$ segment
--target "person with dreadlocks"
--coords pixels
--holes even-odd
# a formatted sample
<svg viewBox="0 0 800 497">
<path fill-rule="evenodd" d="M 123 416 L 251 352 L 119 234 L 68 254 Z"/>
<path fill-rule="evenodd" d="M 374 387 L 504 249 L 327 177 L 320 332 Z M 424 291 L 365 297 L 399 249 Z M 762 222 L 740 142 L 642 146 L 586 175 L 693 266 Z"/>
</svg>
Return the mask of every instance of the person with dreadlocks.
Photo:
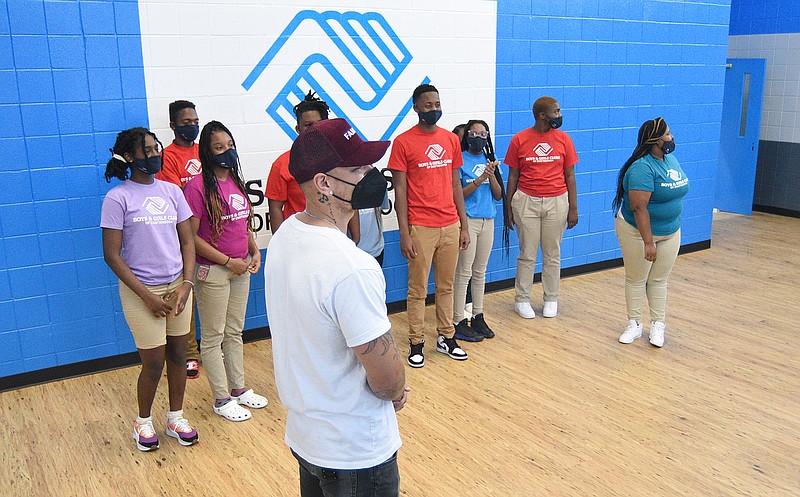
<svg viewBox="0 0 800 497">
<path fill-rule="evenodd" d="M 578 224 L 577 194 L 574 167 L 579 160 L 572 140 L 568 134 L 558 129 L 562 123 L 561 109 L 558 102 L 551 97 L 544 96 L 534 101 L 533 110 L 535 125 L 519 132 L 511 140 L 504 161 L 510 167 L 507 191 L 510 207 L 507 214 L 507 225 L 511 228 L 518 227 L 520 253 L 517 260 L 515 284 L 515 310 L 520 317 L 532 320 L 536 315 L 531 305 L 530 299 L 538 249 L 541 244 L 542 256 L 543 317 L 554 318 L 557 314 L 560 283 L 561 256 L 560 247 L 565 229 L 571 229 Z"/>
<path fill-rule="evenodd" d="M 139 126 L 118 133 L 105 174 L 106 181 L 116 178 L 123 182 L 110 190 L 104 199 L 101 214 L 102 242 L 105 261 L 119 279 L 119 291 L 123 312 L 134 339 L 142 364 L 137 383 L 138 416 L 133 425 L 133 437 L 139 451 L 150 451 L 159 448 L 159 441 L 152 423 L 151 409 L 164 366 L 166 361 L 169 395 L 166 434 L 186 447 L 198 441 L 198 433 L 183 416 L 183 404 L 186 380 L 185 367 L 185 347 L 189 337 L 191 313 L 184 310 L 192 294 L 195 259 L 195 247 L 190 224 L 191 212 L 179 187 L 153 178 L 161 168 L 161 144 L 153 133 Z"/>
<path fill-rule="evenodd" d="M 683 199 L 689 188 L 689 181 L 674 156 L 675 143 L 669 127 L 662 117 L 647 121 L 640 127 L 636 149 L 619 171 L 616 194 L 612 206 L 615 216 L 615 229 L 621 247 L 625 272 L 625 290 L 628 324 L 618 341 L 627 345 L 642 336 L 642 307 L 645 294 L 648 301 L 651 324 L 649 335 L 650 343 L 658 348 L 664 346 L 666 327 L 665 323 L 667 286 L 667 281 L 679 251 L 681 241 L 680 230 Z"/>
<path fill-rule="evenodd" d="M 183 188 L 190 179 L 200 174 L 201 170 L 199 156 L 198 146 L 195 140 L 199 134 L 199 120 L 194 104 L 186 100 L 177 100 L 169 104 L 169 125 L 174 134 L 174 141 L 164 148 L 162 169 L 156 174 L 156 179 L 169 182 Z M 199 350 L 197 340 L 197 333 L 194 316 L 194 301 L 189 305 L 192 316 L 190 320 L 190 338 L 187 342 L 186 355 L 186 366 L 187 378 L 194 379 L 199 377 Z"/>
<path fill-rule="evenodd" d="M 251 275 L 260 270 L 261 256 L 254 237 L 253 210 L 248 198 L 242 177 L 235 142 L 230 131 L 220 122 L 212 121 L 205 125 L 200 135 L 199 154 L 202 165 L 202 175 L 189 181 L 183 191 L 193 214 L 191 221 L 197 253 L 196 290 L 201 329 L 201 356 L 215 401 L 213 408 L 215 413 L 231 421 L 243 421 L 251 418 L 251 412 L 243 407 L 264 408 L 268 400 L 245 386 L 242 337 Z"/>
<path fill-rule="evenodd" d="M 464 163 L 460 169 L 460 174 L 466 212 L 468 219 L 470 243 L 466 250 L 459 253 L 454 286 L 454 311 L 455 337 L 466 341 L 477 342 L 487 338 L 492 338 L 496 335 L 485 322 L 483 311 L 483 301 L 485 286 L 485 274 L 494 239 L 494 220 L 496 213 L 496 201 L 502 199 L 505 207 L 504 192 L 499 164 L 495 155 L 488 124 L 481 120 L 470 120 L 465 126 L 465 132 L 461 140 L 462 155 Z M 471 322 L 465 315 L 467 288 L 470 281 L 473 301 Z M 508 237 L 508 228 L 503 232 Z"/>
</svg>

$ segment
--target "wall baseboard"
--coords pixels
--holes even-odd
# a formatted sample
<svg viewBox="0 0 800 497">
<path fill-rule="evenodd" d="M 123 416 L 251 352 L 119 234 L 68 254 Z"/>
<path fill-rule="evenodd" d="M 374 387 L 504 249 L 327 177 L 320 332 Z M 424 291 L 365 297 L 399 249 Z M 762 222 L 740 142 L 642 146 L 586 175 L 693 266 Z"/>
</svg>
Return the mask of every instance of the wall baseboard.
<svg viewBox="0 0 800 497">
<path fill-rule="evenodd" d="M 788 217 L 796 218 L 800 218 L 800 211 L 781 208 L 777 207 L 755 204 L 753 206 L 753 210 L 759 212 L 778 215 Z"/>
<path fill-rule="evenodd" d="M 128 367 L 139 364 L 140 360 L 137 351 L 122 354 L 38 370 L 4 377 L 0 378 L 0 392 L 32 386 L 39 384 Z M 622 259 L 618 258 L 584 265 L 562 269 L 562 277 L 567 277 L 605 270 L 622 266 Z M 271 338 L 268 326 L 243 331 L 243 341 L 247 343 Z M 494 292 L 514 288 L 514 278 L 491 282 L 486 284 L 486 292 Z M 684 254 L 711 248 L 711 239 L 681 246 L 680 254 Z M 398 301 L 386 304 L 390 314 L 406 311 L 406 301 Z M 434 304 L 434 294 L 429 294 L 426 299 L 426 304 Z M 535 282 L 541 281 L 541 274 L 537 273 L 534 277 Z M 795 213 L 794 217 L 800 217 L 800 213 Z"/>
</svg>

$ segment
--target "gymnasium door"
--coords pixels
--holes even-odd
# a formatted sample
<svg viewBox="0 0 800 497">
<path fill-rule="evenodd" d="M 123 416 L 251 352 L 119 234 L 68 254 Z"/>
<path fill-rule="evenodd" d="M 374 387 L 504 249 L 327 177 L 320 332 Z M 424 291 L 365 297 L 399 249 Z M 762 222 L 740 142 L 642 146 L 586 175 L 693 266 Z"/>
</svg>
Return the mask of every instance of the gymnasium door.
<svg viewBox="0 0 800 497">
<path fill-rule="evenodd" d="M 720 146 L 715 198 L 715 206 L 718 210 L 748 215 L 752 214 L 754 192 L 765 75 L 766 59 L 727 59 L 727 64 L 721 126 Z"/>
</svg>

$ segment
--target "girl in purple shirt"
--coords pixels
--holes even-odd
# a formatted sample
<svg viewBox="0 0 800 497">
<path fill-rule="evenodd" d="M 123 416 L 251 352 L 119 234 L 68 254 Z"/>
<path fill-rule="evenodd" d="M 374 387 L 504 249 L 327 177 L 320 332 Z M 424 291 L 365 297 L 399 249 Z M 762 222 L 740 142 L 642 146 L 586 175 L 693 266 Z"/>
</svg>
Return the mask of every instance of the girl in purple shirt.
<svg viewBox="0 0 800 497">
<path fill-rule="evenodd" d="M 132 128 L 118 134 L 105 174 L 106 182 L 116 177 L 123 182 L 110 190 L 104 199 L 101 216 L 102 240 L 105 261 L 120 280 L 119 289 L 124 315 L 133 335 L 142 363 L 137 385 L 138 414 L 133 427 L 133 436 L 139 451 L 150 451 L 160 447 L 152 422 L 151 409 L 165 362 L 167 366 L 170 411 L 167 416 L 166 434 L 186 447 L 198 441 L 198 433 L 183 416 L 183 403 L 186 379 L 185 368 L 185 349 L 189 334 L 190 312 L 183 312 L 192 292 L 195 252 L 190 223 L 191 212 L 179 187 L 153 178 L 161 168 L 161 144 L 153 133 L 144 128 Z"/>
</svg>

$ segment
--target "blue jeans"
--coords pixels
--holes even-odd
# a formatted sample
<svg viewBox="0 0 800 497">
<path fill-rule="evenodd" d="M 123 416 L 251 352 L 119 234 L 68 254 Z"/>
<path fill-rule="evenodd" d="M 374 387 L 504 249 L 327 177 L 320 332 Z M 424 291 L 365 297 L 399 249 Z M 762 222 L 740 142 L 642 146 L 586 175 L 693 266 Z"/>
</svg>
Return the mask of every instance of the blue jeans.
<svg viewBox="0 0 800 497">
<path fill-rule="evenodd" d="M 298 460 L 299 464 L 300 485 L 301 497 L 399 497 L 399 471 L 397 463 L 397 452 L 385 462 L 371 468 L 352 470 L 338 470 L 319 467 L 308 462 L 292 451 L 293 456 Z"/>
</svg>

